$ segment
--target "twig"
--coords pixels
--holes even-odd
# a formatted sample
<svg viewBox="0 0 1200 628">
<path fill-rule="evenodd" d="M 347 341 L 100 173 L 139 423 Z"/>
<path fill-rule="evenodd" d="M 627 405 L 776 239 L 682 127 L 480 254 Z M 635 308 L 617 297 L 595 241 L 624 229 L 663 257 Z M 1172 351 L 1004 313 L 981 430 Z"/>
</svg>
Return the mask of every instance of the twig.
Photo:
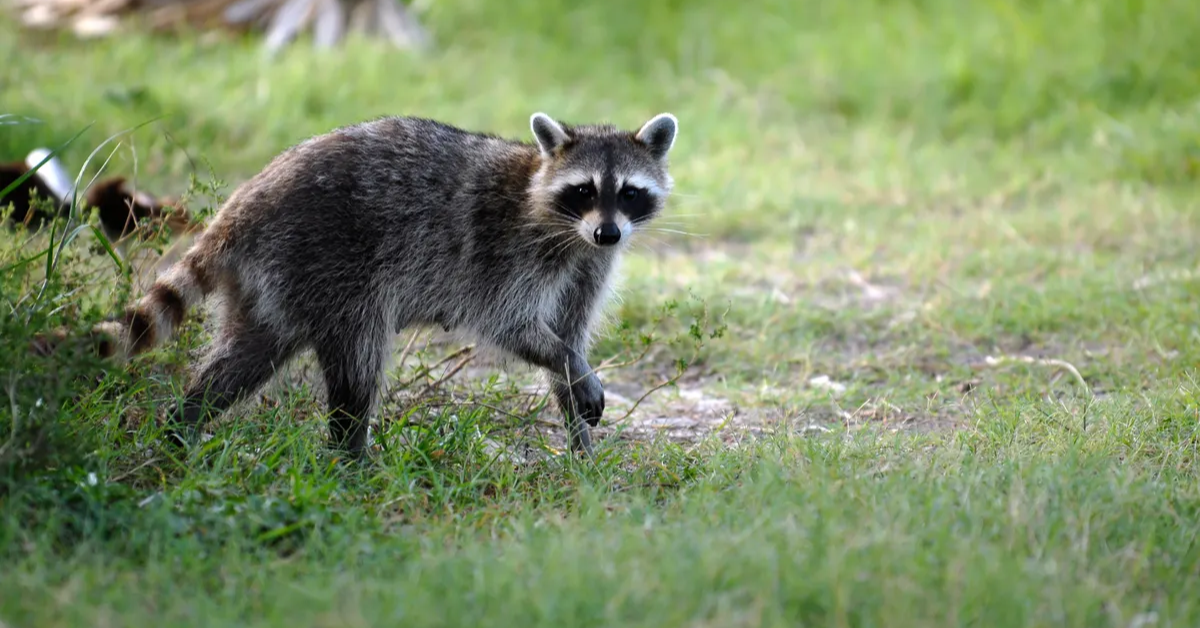
<svg viewBox="0 0 1200 628">
<path fill-rule="evenodd" d="M 674 376 L 656 385 L 648 390 L 635 401 L 629 409 L 616 423 L 622 423 L 626 421 L 643 401 L 650 395 L 665 387 L 674 384 L 679 380 L 683 373 L 681 370 Z"/>
<path fill-rule="evenodd" d="M 615 362 L 616 356 L 605 360 L 592 369 L 595 374 L 605 370 L 624 368 L 638 363 L 645 359 L 653 345 L 649 343 L 637 356 L 621 362 Z"/>
<path fill-rule="evenodd" d="M 430 402 L 425 405 L 432 407 L 449 407 L 460 408 L 475 407 L 484 408 L 498 413 L 520 422 L 524 423 L 530 421 L 530 415 L 533 411 L 528 411 L 524 414 L 511 411 L 498 406 L 468 398 L 463 400 L 448 399 L 444 401 Z M 553 427 L 561 427 L 560 423 L 538 418 L 531 422 L 535 423 Z M 539 399 L 542 396 L 532 396 Z"/>
<path fill-rule="evenodd" d="M 108 483 L 117 483 L 126 478 L 132 475 L 141 469 L 153 463 L 158 462 L 158 458 L 152 457 L 131 469 L 128 470 L 111 479 Z"/>
<path fill-rule="evenodd" d="M 419 379 L 427 375 L 433 370 L 451 361 L 452 360 L 472 351 L 475 345 L 468 345 L 445 357 L 434 365 L 427 367 L 421 367 L 416 375 L 401 383 L 400 389 L 406 389 L 413 384 Z"/>
<path fill-rule="evenodd" d="M 656 321 L 652 330 L 648 335 L 651 340 L 650 342 L 645 342 L 641 352 L 634 357 L 621 362 L 616 362 L 618 356 L 613 356 L 603 361 L 593 369 L 594 374 L 608 369 L 623 368 L 636 364 L 644 360 L 655 345 L 653 341 L 655 335 L 662 323 L 662 319 Z"/>
<path fill-rule="evenodd" d="M 419 329 L 413 332 L 408 342 L 401 353 L 396 363 L 401 367 L 403 367 L 404 362 L 407 358 L 416 340 L 422 331 Z"/>
<path fill-rule="evenodd" d="M 504 415 L 515 420 L 522 421 L 526 420 L 528 417 L 523 416 L 500 407 L 485 403 L 476 401 L 469 399 L 461 401 L 451 399 L 444 402 L 429 404 L 436 406 L 463 408 L 473 406 L 481 407 Z"/>
<path fill-rule="evenodd" d="M 986 366 L 997 367 L 1013 362 L 1058 368 L 1069 372 L 1080 386 L 1087 392 L 1089 396 L 1094 396 L 1086 381 L 1076 367 L 1070 363 L 1063 360 L 1048 358 L 1035 358 L 1028 356 L 986 356 L 985 361 Z"/>
<path fill-rule="evenodd" d="M 418 393 L 417 397 L 423 397 L 432 392 L 442 384 L 451 378 L 469 363 L 475 356 L 469 352 L 469 346 L 466 355 L 445 374 L 440 378 L 434 382 L 429 384 Z"/>
<path fill-rule="evenodd" d="M 540 395 L 528 394 L 529 403 L 526 404 L 524 412 L 526 415 L 530 415 L 534 413 L 535 407 L 539 410 L 543 409 L 548 405 L 550 396 L 553 392 L 548 389 L 545 393 Z"/>
</svg>

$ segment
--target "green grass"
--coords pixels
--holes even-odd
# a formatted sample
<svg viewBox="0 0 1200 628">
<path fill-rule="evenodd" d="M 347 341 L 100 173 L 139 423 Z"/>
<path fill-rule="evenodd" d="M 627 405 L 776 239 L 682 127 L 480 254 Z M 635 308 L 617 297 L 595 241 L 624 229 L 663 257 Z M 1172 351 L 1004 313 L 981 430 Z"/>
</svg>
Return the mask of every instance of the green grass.
<svg viewBox="0 0 1200 628">
<path fill-rule="evenodd" d="M 229 191 L 289 144 L 339 125 L 400 112 L 524 138 L 531 112 L 632 126 L 666 110 L 682 124 L 671 162 L 679 193 L 661 227 L 688 233 L 652 232 L 628 263 L 617 319 L 628 328 L 601 341 L 593 359 L 640 352 L 639 334 L 658 329 L 644 360 L 603 374 L 610 391 L 634 398 L 673 373 L 672 359 L 690 359 L 678 386 L 661 389 L 604 440 L 594 465 L 547 454 L 561 443 L 553 412 L 522 409 L 521 378 L 488 380 L 486 369 L 448 385 L 458 403 L 404 397 L 387 404 L 375 461 L 346 466 L 324 452 L 320 398 L 301 370 L 218 426 L 203 447 L 181 458 L 160 447 L 156 420 L 178 391 L 183 363 L 202 338 L 201 328 L 125 370 L 107 371 L 74 353 L 36 360 L 23 352 L 31 333 L 63 322 L 81 328 L 126 300 L 130 281 L 84 231 L 46 282 L 46 236 L 0 236 L 0 349 L 4 415 L 0 478 L 0 625 L 172 625 L 771 626 L 794 625 L 1183 626 L 1200 622 L 1197 451 L 1200 422 L 1200 214 L 1200 47 L 1193 45 L 1200 5 L 1190 0 L 752 2 L 471 2 L 433 2 L 423 17 L 441 46 L 423 58 L 358 42 L 337 53 L 315 53 L 302 44 L 269 61 L 250 38 L 128 36 L 86 43 L 0 26 L 0 111 L 43 121 L 0 128 L 0 160 L 18 160 L 36 146 L 56 147 L 93 123 L 62 155 L 73 170 L 105 139 L 131 127 L 107 166 L 159 194 L 181 194 L 199 180 L 193 210 Z M 650 438 L 654 423 L 683 417 L 693 426 Z M 1015 362 L 1022 357 L 1063 361 L 1078 369 L 1084 384 L 1052 362 Z M 811 382 L 821 375 L 846 388 L 838 393 Z M 445 347 L 417 352 L 424 364 L 445 354 Z M 697 319 L 700 350 L 686 332 Z"/>
</svg>

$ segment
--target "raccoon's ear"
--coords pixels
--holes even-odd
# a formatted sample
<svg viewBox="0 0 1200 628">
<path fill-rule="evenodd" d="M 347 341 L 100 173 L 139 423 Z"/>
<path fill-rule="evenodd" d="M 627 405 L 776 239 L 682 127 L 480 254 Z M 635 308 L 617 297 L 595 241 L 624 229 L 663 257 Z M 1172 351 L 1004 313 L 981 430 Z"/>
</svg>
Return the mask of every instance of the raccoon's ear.
<svg viewBox="0 0 1200 628">
<path fill-rule="evenodd" d="M 672 147 L 676 137 L 678 124 L 677 119 L 671 113 L 661 113 L 645 123 L 635 135 L 635 139 L 648 147 L 652 155 L 661 160 L 665 157 Z"/>
<path fill-rule="evenodd" d="M 568 140 L 569 136 L 563 127 L 546 114 L 538 111 L 532 115 L 530 121 L 531 128 L 543 155 L 547 157 Z"/>
</svg>

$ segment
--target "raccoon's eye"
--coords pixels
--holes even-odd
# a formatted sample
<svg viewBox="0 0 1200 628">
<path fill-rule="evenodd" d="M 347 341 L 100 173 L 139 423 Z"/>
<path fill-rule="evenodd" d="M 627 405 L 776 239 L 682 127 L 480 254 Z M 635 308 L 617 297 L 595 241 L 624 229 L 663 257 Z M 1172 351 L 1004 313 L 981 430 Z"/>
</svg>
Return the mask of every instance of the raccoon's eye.
<svg viewBox="0 0 1200 628">
<path fill-rule="evenodd" d="M 577 194 L 584 198 L 589 198 L 593 195 L 594 191 L 592 184 L 588 184 L 584 185 L 577 186 L 576 191 Z"/>
<path fill-rule="evenodd" d="M 621 192 L 621 196 L 626 200 L 633 200 L 637 198 L 640 194 L 640 190 L 638 188 L 628 187 L 624 187 Z"/>
</svg>

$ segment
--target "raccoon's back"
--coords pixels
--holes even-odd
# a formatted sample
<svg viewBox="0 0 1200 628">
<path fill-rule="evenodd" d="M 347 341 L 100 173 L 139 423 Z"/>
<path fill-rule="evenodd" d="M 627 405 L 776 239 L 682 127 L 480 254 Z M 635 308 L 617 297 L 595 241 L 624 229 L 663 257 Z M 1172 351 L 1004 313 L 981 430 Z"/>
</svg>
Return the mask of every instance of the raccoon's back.
<svg viewBox="0 0 1200 628">
<path fill-rule="evenodd" d="M 496 171 L 501 171 L 521 149 L 499 139 L 471 133 L 430 120 L 410 118 L 385 118 L 347 127 L 305 141 L 282 153 L 231 198 L 232 220 L 248 246 L 256 250 L 270 240 L 312 252 L 314 247 L 342 249 L 348 254 L 362 256 L 386 241 L 425 241 L 439 223 L 454 222 L 454 213 L 470 212 Z M 284 251 L 269 251 L 272 256 Z"/>
<path fill-rule="evenodd" d="M 464 131 L 433 121 L 409 118 L 386 118 L 339 129 L 297 145 L 282 154 L 231 198 L 229 221 L 236 224 L 238 259 L 255 278 L 254 285 L 275 286 L 288 308 L 313 309 L 312 316 L 320 316 L 331 302 L 380 297 L 398 288 L 421 292 L 435 289 L 459 273 L 479 236 L 513 220 L 521 210 L 519 199 L 536 163 L 536 152 L 520 144 Z"/>
</svg>

